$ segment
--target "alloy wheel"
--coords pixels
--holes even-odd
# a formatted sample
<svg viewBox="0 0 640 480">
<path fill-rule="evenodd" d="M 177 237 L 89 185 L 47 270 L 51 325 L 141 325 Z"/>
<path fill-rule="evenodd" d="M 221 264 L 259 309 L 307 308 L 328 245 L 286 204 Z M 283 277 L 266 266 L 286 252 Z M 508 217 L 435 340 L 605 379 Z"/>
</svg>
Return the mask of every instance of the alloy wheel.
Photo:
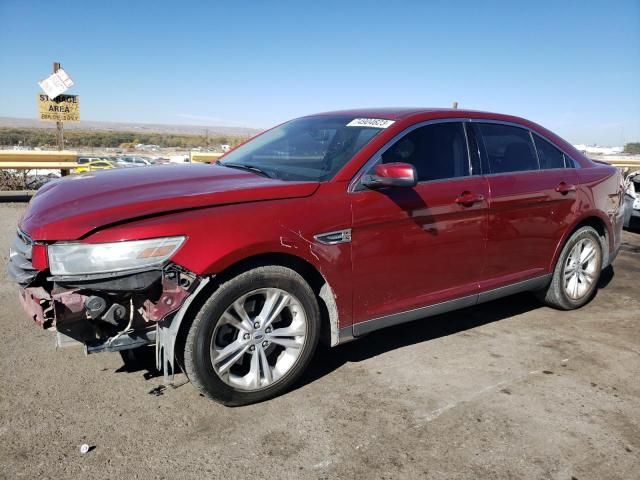
<svg viewBox="0 0 640 480">
<path fill-rule="evenodd" d="M 211 360 L 214 370 L 222 381 L 234 388 L 247 391 L 256 391 L 273 385 L 285 376 L 295 364 L 302 351 L 307 333 L 307 319 L 306 314 L 299 300 L 289 292 L 276 288 L 264 288 L 249 292 L 234 301 L 225 311 L 215 327 L 211 342 Z"/>
<path fill-rule="evenodd" d="M 582 298 L 590 292 L 597 275 L 597 264 L 598 258 L 597 251 L 597 247 L 593 239 L 585 238 L 576 243 L 570 252 L 565 263 L 564 274 L 564 289 L 567 296 L 573 300 L 578 300 Z"/>
</svg>

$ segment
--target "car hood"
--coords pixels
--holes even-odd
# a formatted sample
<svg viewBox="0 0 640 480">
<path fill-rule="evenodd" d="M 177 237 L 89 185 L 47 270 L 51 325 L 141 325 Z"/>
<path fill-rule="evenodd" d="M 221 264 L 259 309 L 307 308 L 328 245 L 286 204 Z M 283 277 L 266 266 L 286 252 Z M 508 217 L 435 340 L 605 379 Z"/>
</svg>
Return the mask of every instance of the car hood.
<svg viewBox="0 0 640 480">
<path fill-rule="evenodd" d="M 288 182 L 264 177 L 251 172 L 226 167 L 201 164 L 203 165 L 171 165 L 129 169 L 118 169 L 68 177 L 48 183 L 40 189 L 31 201 L 20 223 L 20 228 L 36 241 L 76 240 L 100 227 L 137 218 L 183 210 L 257 201 L 284 199 L 310 196 L 318 189 L 319 182 Z"/>
</svg>

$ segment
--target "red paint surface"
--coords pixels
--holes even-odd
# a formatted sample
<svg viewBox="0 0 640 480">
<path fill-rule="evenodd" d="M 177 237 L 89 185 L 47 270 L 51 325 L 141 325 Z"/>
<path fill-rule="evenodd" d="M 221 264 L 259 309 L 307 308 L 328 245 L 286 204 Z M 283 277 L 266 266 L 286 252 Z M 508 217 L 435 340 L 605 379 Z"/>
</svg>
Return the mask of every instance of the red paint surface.
<svg viewBox="0 0 640 480">
<path fill-rule="evenodd" d="M 620 198 L 618 172 L 612 167 L 594 163 L 557 136 L 534 123 L 512 116 L 459 110 L 364 110 L 340 112 L 358 117 L 393 119 L 395 123 L 375 137 L 330 181 L 322 183 L 277 181 L 250 173 L 216 166 L 193 165 L 116 170 L 57 181 L 44 187 L 32 201 L 20 225 L 35 241 L 74 240 L 101 242 L 186 234 L 187 240 L 172 261 L 198 274 L 218 273 L 237 262 L 256 255 L 276 253 L 294 256 L 313 265 L 327 280 L 335 294 L 342 327 L 377 316 L 448 300 L 550 272 L 563 242 L 578 222 L 590 217 L 601 218 L 609 234 L 611 251 L 620 243 L 620 226 L 617 219 Z M 517 123 L 538 132 L 568 152 L 582 168 L 463 178 L 421 183 L 416 187 L 348 192 L 348 185 L 363 165 L 394 136 L 414 123 L 441 118 L 493 119 Z M 313 240 L 316 234 L 351 228 L 353 242 L 327 246 Z M 555 190 L 562 182 L 577 188 L 564 194 Z"/>
</svg>

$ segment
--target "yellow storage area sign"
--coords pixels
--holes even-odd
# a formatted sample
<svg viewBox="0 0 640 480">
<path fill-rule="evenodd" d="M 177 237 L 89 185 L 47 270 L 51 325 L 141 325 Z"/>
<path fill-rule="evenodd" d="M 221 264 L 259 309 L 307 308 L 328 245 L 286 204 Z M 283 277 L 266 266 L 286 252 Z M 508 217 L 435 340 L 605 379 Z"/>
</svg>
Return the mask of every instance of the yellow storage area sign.
<svg viewBox="0 0 640 480">
<path fill-rule="evenodd" d="M 80 122 L 79 100 L 79 96 L 75 95 L 59 95 L 54 99 L 50 99 L 46 94 L 37 94 L 37 101 L 40 120 L 49 121 L 72 122 Z"/>
</svg>

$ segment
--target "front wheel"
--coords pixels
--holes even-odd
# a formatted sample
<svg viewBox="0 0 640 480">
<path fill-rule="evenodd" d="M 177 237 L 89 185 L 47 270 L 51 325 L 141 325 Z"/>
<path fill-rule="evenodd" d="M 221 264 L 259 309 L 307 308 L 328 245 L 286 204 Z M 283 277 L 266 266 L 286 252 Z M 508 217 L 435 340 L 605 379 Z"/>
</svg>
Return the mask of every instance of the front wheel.
<svg viewBox="0 0 640 480">
<path fill-rule="evenodd" d="M 209 398 L 231 406 L 243 405 L 262 401 L 280 394 L 299 378 L 311 359 L 318 343 L 320 322 L 318 303 L 312 290 L 299 274 L 288 268 L 277 266 L 266 266 L 247 271 L 222 284 L 198 312 L 190 328 L 185 345 L 185 369 L 190 380 Z"/>
<path fill-rule="evenodd" d="M 600 239 L 596 230 L 591 227 L 585 226 L 577 230 L 569 239 L 565 245 L 558 259 L 551 282 L 547 289 L 540 292 L 541 299 L 549 306 L 564 310 L 569 310 L 581 307 L 589 301 L 595 292 L 602 268 L 602 249 Z"/>
</svg>

